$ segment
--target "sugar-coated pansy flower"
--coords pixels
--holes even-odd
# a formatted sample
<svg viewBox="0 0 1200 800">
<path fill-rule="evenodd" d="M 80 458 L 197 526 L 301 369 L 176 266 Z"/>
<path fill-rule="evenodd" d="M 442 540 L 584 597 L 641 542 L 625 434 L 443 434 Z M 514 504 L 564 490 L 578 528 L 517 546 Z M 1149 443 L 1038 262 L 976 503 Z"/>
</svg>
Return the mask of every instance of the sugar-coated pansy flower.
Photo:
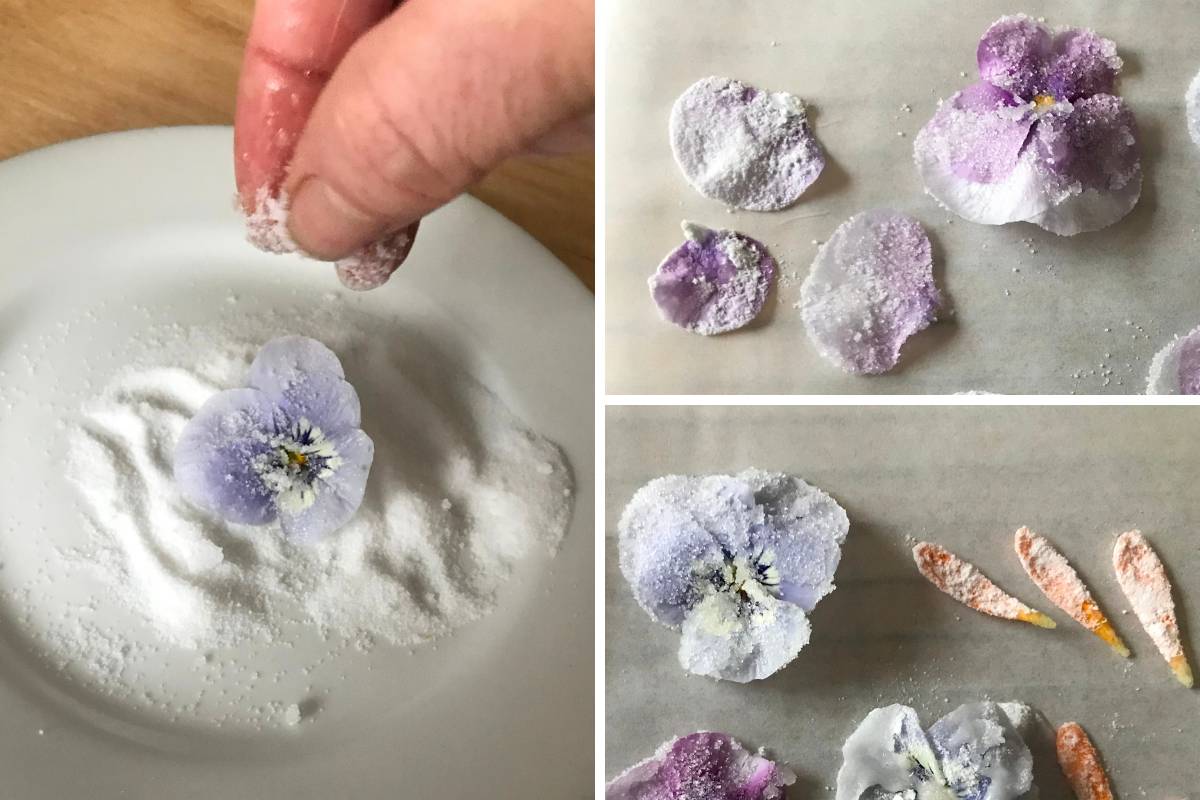
<svg viewBox="0 0 1200 800">
<path fill-rule="evenodd" d="M 761 312 L 777 275 L 777 265 L 763 244 L 736 231 L 713 230 L 685 221 L 682 225 L 686 240 L 666 257 L 649 281 L 651 295 L 663 319 L 687 330 L 704 335 L 725 333 L 745 326 Z"/>
<path fill-rule="evenodd" d="M 723 733 L 698 732 L 663 743 L 653 756 L 631 767 L 606 786 L 605 800 L 781 800 L 785 795 L 785 787 L 795 782 L 795 775 L 791 770 L 766 758 L 761 751 L 757 754 L 750 753 L 731 737 Z"/>
<path fill-rule="evenodd" d="M 1063 28 L 1052 31 L 1026 15 L 1002 17 L 987 30 L 978 46 L 977 58 L 981 80 L 945 100 L 914 141 L 914 157 L 927 191 L 951 211 L 971 221 L 990 225 L 1027 220 L 1059 235 L 1072 235 L 1110 226 L 1132 210 L 1140 197 L 1142 177 L 1136 121 L 1122 99 L 1113 94 L 1121 62 L 1114 43 L 1087 29 Z"/>
<path fill-rule="evenodd" d="M 1195 144 L 1200 148 L 1200 71 L 1190 83 L 1185 99 L 1187 124 L 1190 135 Z"/>
<path fill-rule="evenodd" d="M 823 171 L 825 160 L 820 146 L 811 133 L 803 100 L 785 92 L 768 92 L 729 78 L 707 77 L 693 84 L 675 102 L 670 117 L 669 131 L 674 156 L 687 181 L 702 194 L 735 208 L 759 211 L 782 209 L 793 204 Z"/>
<path fill-rule="evenodd" d="M 181 493 L 192 503 L 233 523 L 264 525 L 278 521 L 285 536 L 296 541 L 313 541 L 328 535 L 348 522 L 361 504 L 374 454 L 373 441 L 360 429 L 361 415 L 358 394 L 346 380 L 339 358 L 320 342 L 304 337 L 290 336 L 275 339 L 264 345 L 250 368 L 246 387 L 220 392 L 207 401 L 185 427 L 175 448 L 174 475 Z"/>
<path fill-rule="evenodd" d="M 802 286 L 800 309 L 809 336 L 823 358 L 851 373 L 869 374 L 885 373 L 897 364 L 901 347 L 909 337 L 929 326 L 934 320 L 942 298 L 934 282 L 931 244 L 920 223 L 908 216 L 883 208 L 856 214 L 840 226 L 818 252 L 810 272 Z"/>
<path fill-rule="evenodd" d="M 845 511 L 830 496 L 796 477 L 750 469 L 737 475 L 667 476 L 653 480 L 636 492 L 619 521 L 619 564 L 637 602 L 656 621 L 682 632 L 678 655 L 681 665 L 691 673 L 740 682 L 766 678 L 788 664 L 810 640 L 809 612 L 834 588 L 833 578 L 849 526 Z"/>
<path fill-rule="evenodd" d="M 1033 758 L 1020 729 L 1031 724 L 1033 713 L 1023 704 L 982 702 L 960 706 L 924 731 L 916 713 L 910 706 L 894 705 L 872 710 L 843 746 L 843 764 L 838 775 L 836 800 L 1029 800 L 1037 796 L 1033 781 Z"/>
<path fill-rule="evenodd" d="M 1177 336 L 1156 354 L 1152 360 L 1147 381 L 1147 395 L 1200 395 L 1200 326 L 1182 336 Z"/>
</svg>

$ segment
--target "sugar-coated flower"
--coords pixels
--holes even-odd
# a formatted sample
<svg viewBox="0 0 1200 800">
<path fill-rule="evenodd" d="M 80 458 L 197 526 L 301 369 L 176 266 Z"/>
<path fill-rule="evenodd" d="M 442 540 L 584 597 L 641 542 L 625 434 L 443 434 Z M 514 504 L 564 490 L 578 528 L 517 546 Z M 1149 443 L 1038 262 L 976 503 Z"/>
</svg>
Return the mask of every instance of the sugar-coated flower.
<svg viewBox="0 0 1200 800">
<path fill-rule="evenodd" d="M 666 742 L 649 758 L 628 769 L 606 786 L 605 800 L 781 800 L 785 793 L 785 787 L 794 783 L 796 777 L 791 770 L 766 758 L 762 753 L 751 754 L 730 736 L 720 733 L 698 732 Z"/>
<path fill-rule="evenodd" d="M 675 101 L 670 118 L 670 137 L 675 160 L 689 183 L 702 194 L 735 208 L 760 211 L 777 210 L 792 205 L 817 178 L 825 166 L 824 152 L 811 133 L 803 100 L 786 92 L 768 92 L 729 78 L 708 77 L 694 83 Z"/>
<path fill-rule="evenodd" d="M 1147 395 L 1200 395 L 1200 326 L 1182 336 L 1177 336 L 1155 355 L 1151 363 L 1147 384 Z"/>
<path fill-rule="evenodd" d="M 1188 87 L 1185 99 L 1187 124 L 1190 136 L 1197 146 L 1200 147 L 1200 73 L 1199 71 Z"/>
<path fill-rule="evenodd" d="M 822 357 L 850 373 L 877 374 L 890 370 L 898 363 L 901 347 L 909 337 L 929 326 L 935 319 L 942 298 L 934 282 L 931 244 L 919 221 L 894 211 L 878 209 L 857 214 L 841 225 L 821 248 L 801 289 L 801 312 L 808 334 Z"/>
<path fill-rule="evenodd" d="M 349 521 L 361 504 L 374 454 L 373 442 L 362 430 L 358 394 L 347 381 L 338 357 L 317 340 L 290 335 L 270 341 L 261 350 L 249 370 L 248 387 L 224 391 L 210 398 L 185 427 L 175 448 L 174 475 L 181 492 L 192 503 L 231 522 L 262 526 L 278 520 L 284 535 L 298 541 L 313 541 L 331 533 Z"/>
<path fill-rule="evenodd" d="M 668 255 L 649 280 L 651 295 L 664 319 L 687 330 L 704 335 L 713 335 L 738 329 L 752 321 L 761 311 L 776 277 L 777 265 L 763 244 L 741 233 L 725 230 L 713 230 L 685 221 L 682 225 L 686 241 Z"/>
<path fill-rule="evenodd" d="M 1113 42 L 1085 29 L 1063 28 L 1052 31 L 1025 15 L 1002 17 L 986 31 L 976 52 L 981 81 L 967 87 L 942 104 L 914 141 L 914 157 L 927 191 L 950 210 L 971 221 L 990 225 L 1026 220 L 1061 236 L 1100 229 L 1116 222 L 1132 210 L 1140 197 L 1142 176 L 1135 118 L 1122 99 L 1112 94 L 1122 64 Z"/>
<path fill-rule="evenodd" d="M 834 587 L 833 579 L 849 525 L 845 512 L 829 495 L 795 477 L 751 469 L 737 475 L 669 476 L 656 479 L 640 489 L 626 507 L 619 524 L 620 567 L 637 601 L 652 618 L 682 632 L 678 657 L 683 668 L 696 674 L 741 682 L 766 678 L 790 662 L 809 641 L 810 627 L 807 615 Z"/>
<path fill-rule="evenodd" d="M 873 710 L 843 745 L 844 761 L 838 775 L 836 800 L 1026 800 L 1037 795 L 1033 783 L 1033 759 L 1021 730 L 1032 725 L 1033 711 L 1023 704 L 982 702 L 962 705 L 924 731 L 914 709 L 899 704 Z"/>
</svg>

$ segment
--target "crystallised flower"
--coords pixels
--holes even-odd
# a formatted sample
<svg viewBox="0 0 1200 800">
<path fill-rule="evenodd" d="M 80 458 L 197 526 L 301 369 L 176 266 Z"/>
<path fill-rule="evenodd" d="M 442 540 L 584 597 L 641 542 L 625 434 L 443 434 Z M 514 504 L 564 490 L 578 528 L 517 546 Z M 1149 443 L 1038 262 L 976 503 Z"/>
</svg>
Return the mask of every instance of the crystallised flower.
<svg viewBox="0 0 1200 800">
<path fill-rule="evenodd" d="M 248 388 L 232 389 L 213 396 L 186 425 L 175 448 L 174 479 L 188 501 L 233 523 L 264 525 L 278 521 L 285 536 L 297 541 L 313 541 L 328 535 L 348 522 L 361 504 L 374 454 L 373 441 L 360 429 L 361 415 L 358 394 L 346 380 L 339 358 L 318 341 L 290 335 L 270 341 L 261 350 L 249 370 Z"/>
<path fill-rule="evenodd" d="M 962 705 L 925 731 L 914 709 L 899 704 L 872 710 L 843 746 L 843 764 L 838 774 L 836 800 L 1022 800 L 1033 795 L 1033 758 L 1020 730 L 1021 722 L 1013 717 L 1031 717 L 1031 710 L 1021 704 L 982 702 Z"/>
<path fill-rule="evenodd" d="M 761 752 L 756 755 L 750 753 L 731 737 L 723 733 L 699 732 L 665 742 L 653 756 L 629 768 L 605 787 L 605 800 L 783 800 L 785 787 L 795 782 L 795 775 L 786 767 L 769 760 Z"/>
<path fill-rule="evenodd" d="M 678 657 L 683 668 L 696 674 L 740 682 L 766 678 L 788 664 L 808 642 L 811 631 L 807 615 L 834 587 L 833 578 L 849 526 L 845 512 L 829 495 L 797 478 L 751 469 L 737 475 L 671 476 L 659 478 L 642 487 L 627 505 L 619 524 L 620 567 L 638 603 L 654 620 L 682 632 Z"/>
<path fill-rule="evenodd" d="M 1177 336 L 1156 354 L 1151 363 L 1147 383 L 1147 395 L 1200 395 L 1200 326 L 1182 336 Z"/>
<path fill-rule="evenodd" d="M 776 276 L 777 265 L 763 244 L 741 233 L 725 230 L 713 230 L 685 221 L 682 226 L 686 241 L 667 256 L 648 282 L 652 297 L 664 320 L 690 331 L 704 335 L 714 335 L 738 329 L 748 324 L 761 312 Z"/>
<path fill-rule="evenodd" d="M 897 364 L 901 347 L 908 338 L 932 324 L 942 299 L 933 279 L 931 244 L 920 223 L 911 217 L 883 208 L 856 214 L 841 225 L 820 249 L 801 290 L 801 313 L 810 338 L 823 358 L 849 372 L 871 374 L 886 372 Z"/>
<path fill-rule="evenodd" d="M 693 84 L 676 101 L 671 112 L 669 130 L 675 160 L 689 183 L 702 194 L 735 208 L 758 211 L 783 209 L 793 204 L 821 173 L 825 163 L 823 152 L 811 132 L 803 101 L 787 92 L 767 92 L 730 78 L 708 77 Z"/>
<path fill-rule="evenodd" d="M 1002 17 L 986 31 L 976 51 L 981 81 L 960 91 L 942 105 L 914 140 L 914 158 L 927 191 L 948 209 L 970 221 L 994 225 L 1026 220 L 1061 236 L 1107 228 L 1133 210 L 1141 194 L 1142 176 L 1135 118 L 1122 99 L 1113 94 L 1122 63 L 1114 43 L 1088 30 L 1065 28 L 1052 31 L 1025 15 Z"/>
</svg>

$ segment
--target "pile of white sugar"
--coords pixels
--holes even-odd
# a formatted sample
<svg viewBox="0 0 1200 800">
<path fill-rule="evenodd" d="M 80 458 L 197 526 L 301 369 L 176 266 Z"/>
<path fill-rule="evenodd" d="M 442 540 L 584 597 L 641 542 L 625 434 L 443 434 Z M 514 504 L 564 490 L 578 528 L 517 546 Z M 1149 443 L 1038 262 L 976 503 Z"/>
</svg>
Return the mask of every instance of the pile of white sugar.
<svg viewBox="0 0 1200 800">
<path fill-rule="evenodd" d="M 381 333 L 378 325 L 342 315 L 334 305 L 295 321 L 268 314 L 237 315 L 213 329 L 163 325 L 149 329 L 134 362 L 113 376 L 65 427 L 68 479 L 77 491 L 83 536 L 70 548 L 46 544 L 37 580 L 6 597 L 44 658 L 75 679 L 118 699 L 159 708 L 175 719 L 193 714 L 215 720 L 294 726 L 306 712 L 303 694 L 260 703 L 263 685 L 289 684 L 289 665 L 308 674 L 317 664 L 279 665 L 278 654 L 315 631 L 329 642 L 326 661 L 348 650 L 368 650 L 380 641 L 408 647 L 442 637 L 492 611 L 497 590 L 525 555 L 556 550 L 571 516 L 571 472 L 557 446 L 527 429 L 489 390 L 450 364 Z M 175 443 L 186 422 L 214 392 L 243 385 L 248 367 L 263 342 L 287 332 L 317 337 L 338 354 L 363 403 L 363 429 L 375 440 L 376 454 L 362 508 L 347 526 L 317 545 L 292 545 L 275 527 L 234 526 L 189 505 L 174 487 L 171 468 Z M 200 678 L 190 689 L 173 683 L 162 659 L 186 650 Z M 244 646 L 275 650 L 274 666 L 221 662 L 221 652 Z M 66 599 L 52 616 L 39 606 L 50 593 Z M 232 675 L 240 690 L 214 689 Z"/>
</svg>

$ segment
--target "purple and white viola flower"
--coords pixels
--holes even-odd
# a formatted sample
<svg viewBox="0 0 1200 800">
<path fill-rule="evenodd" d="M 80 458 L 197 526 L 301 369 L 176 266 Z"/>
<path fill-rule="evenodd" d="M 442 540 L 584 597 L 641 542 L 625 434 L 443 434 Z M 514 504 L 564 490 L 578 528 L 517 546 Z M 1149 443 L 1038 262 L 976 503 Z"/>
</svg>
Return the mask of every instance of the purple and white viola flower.
<svg viewBox="0 0 1200 800">
<path fill-rule="evenodd" d="M 649 280 L 651 295 L 663 319 L 687 330 L 704 335 L 714 335 L 738 329 L 750 323 L 762 310 L 777 274 L 777 265 L 763 244 L 741 233 L 727 230 L 713 230 L 685 220 L 682 225 L 686 241 L 668 255 Z"/>
<path fill-rule="evenodd" d="M 1156 354 L 1151 363 L 1147 384 L 1147 395 L 1200 395 L 1200 326 L 1182 336 L 1177 336 L 1166 346 Z"/>
<path fill-rule="evenodd" d="M 914 159 L 927 191 L 946 208 L 970 221 L 993 225 L 1026 220 L 1061 236 L 1101 229 L 1121 219 L 1133 209 L 1141 196 L 1142 176 L 1136 120 L 1121 98 L 1113 94 L 1122 63 L 1114 43 L 1087 29 L 1063 28 L 1052 31 L 1026 15 L 1002 17 L 987 30 L 978 46 L 977 57 L 981 81 L 963 89 L 943 104 L 914 140 Z"/>
<path fill-rule="evenodd" d="M 235 524 L 265 525 L 278 521 L 286 538 L 307 543 L 324 537 L 348 523 L 361 504 L 374 455 L 373 441 L 361 430 L 360 401 L 337 356 L 320 342 L 296 335 L 274 339 L 263 346 L 249 370 L 246 387 L 220 392 L 207 401 L 185 427 L 175 448 L 174 473 L 179 490 L 188 501 Z"/>
<path fill-rule="evenodd" d="M 766 758 L 762 751 L 756 755 L 749 752 L 730 736 L 721 733 L 699 732 L 671 740 L 661 745 L 653 756 L 628 769 L 606 786 L 605 800 L 781 800 L 785 795 L 785 787 L 794 783 L 797 777 L 791 770 Z"/>
<path fill-rule="evenodd" d="M 1025 704 L 981 702 L 961 706 L 924 731 L 914 709 L 899 704 L 873 710 L 843 745 L 844 762 L 838 774 L 836 800 L 882 800 L 889 798 L 912 800 L 1032 800 L 1038 796 L 1033 781 L 1033 758 L 1024 736 L 1034 732 L 1036 714 Z"/>
<path fill-rule="evenodd" d="M 694 674 L 741 682 L 766 678 L 788 664 L 810 640 L 809 612 L 834 588 L 833 578 L 849 526 L 845 511 L 826 493 L 793 476 L 750 469 L 737 475 L 667 476 L 653 480 L 637 492 L 624 511 L 619 526 L 619 564 L 637 602 L 654 620 L 682 632 L 678 656 L 681 666 Z"/>
</svg>

